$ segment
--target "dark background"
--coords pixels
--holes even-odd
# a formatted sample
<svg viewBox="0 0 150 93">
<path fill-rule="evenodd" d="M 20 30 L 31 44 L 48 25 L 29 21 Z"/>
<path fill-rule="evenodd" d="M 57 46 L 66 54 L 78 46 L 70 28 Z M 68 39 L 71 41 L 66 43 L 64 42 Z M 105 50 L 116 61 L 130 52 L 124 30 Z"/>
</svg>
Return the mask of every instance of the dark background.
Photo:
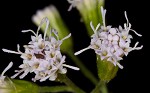
<svg viewBox="0 0 150 93">
<path fill-rule="evenodd" d="M 139 51 L 133 51 L 126 57 L 120 62 L 124 66 L 124 70 L 119 69 L 117 76 L 113 80 L 109 82 L 108 87 L 110 93 L 143 93 L 146 91 L 146 87 L 148 83 L 148 79 L 146 79 L 149 74 L 147 66 L 148 61 L 144 61 L 149 58 L 145 56 L 145 51 L 147 46 L 145 42 L 149 42 L 149 40 L 146 36 L 147 31 L 149 27 L 145 25 L 148 20 L 146 16 L 148 12 L 147 8 L 142 1 L 134 0 L 106 0 L 105 7 L 107 10 L 106 19 L 107 17 L 107 24 L 113 26 L 118 27 L 118 25 L 123 25 L 126 21 L 124 15 L 124 11 L 127 11 L 127 13 L 129 20 L 132 25 L 132 29 L 135 29 L 139 33 L 143 35 L 141 38 L 133 34 L 134 39 L 132 41 L 131 47 L 138 41 L 140 42 L 139 45 L 144 45 L 143 49 Z M 80 16 L 77 10 L 74 8 L 69 13 L 67 10 L 69 6 L 68 2 L 65 0 L 28 0 L 24 1 L 9 2 L 9 1 L 0 3 L 1 7 L 0 19 L 1 23 L 0 28 L 1 28 L 0 39 L 0 49 L 5 48 L 13 50 L 16 50 L 18 44 L 22 45 L 26 44 L 30 41 L 30 37 L 31 33 L 21 33 L 21 30 L 32 29 L 36 31 L 37 27 L 32 23 L 31 18 L 32 15 L 35 14 L 38 9 L 42 9 L 48 5 L 52 4 L 56 6 L 60 13 L 62 18 L 65 22 L 71 32 L 74 39 L 74 50 L 77 51 L 89 45 L 90 39 L 87 34 L 83 23 L 80 23 Z M 7 75 L 10 76 L 14 74 L 14 69 L 18 69 L 17 65 L 18 67 L 22 63 L 19 55 L 4 53 L 1 49 L 0 54 L 0 73 L 5 68 L 10 61 L 14 61 L 14 67 L 9 71 L 8 71 Z M 82 72 L 75 71 L 68 69 L 67 75 L 78 85 L 89 93 L 94 87 L 81 73 Z M 97 76 L 96 73 L 97 73 L 95 59 L 94 50 L 89 50 L 78 56 L 91 71 Z M 42 83 L 37 82 L 37 84 L 42 85 L 56 85 L 56 83 L 54 82 L 47 81 Z M 67 56 L 67 64 L 76 65 Z M 25 79 L 31 81 L 31 76 L 28 75 Z M 20 49 L 23 50 L 23 48 Z"/>
</svg>

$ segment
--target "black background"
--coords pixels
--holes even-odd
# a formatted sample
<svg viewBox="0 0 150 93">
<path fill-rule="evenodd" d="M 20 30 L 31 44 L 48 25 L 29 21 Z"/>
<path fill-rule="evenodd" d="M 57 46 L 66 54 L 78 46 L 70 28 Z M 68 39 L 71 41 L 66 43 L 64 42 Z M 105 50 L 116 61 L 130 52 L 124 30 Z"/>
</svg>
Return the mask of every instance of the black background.
<svg viewBox="0 0 150 93">
<path fill-rule="evenodd" d="M 127 11 L 127 13 L 129 20 L 132 25 L 132 29 L 134 29 L 139 33 L 143 35 L 141 38 L 133 34 L 134 39 L 131 41 L 134 42 L 130 45 L 132 46 L 138 41 L 144 46 L 143 50 L 130 52 L 129 55 L 122 60 L 121 63 L 124 67 L 125 68 L 123 70 L 119 69 L 117 76 L 108 84 L 108 88 L 110 92 L 111 93 L 144 93 L 144 90 L 145 92 L 148 81 L 147 76 L 149 75 L 148 70 L 146 66 L 148 61 L 144 61 L 149 58 L 147 57 L 146 56 L 144 52 L 146 48 L 145 42 L 149 42 L 148 38 L 146 38 L 146 34 L 148 29 L 148 26 L 146 26 L 146 22 L 148 22 L 148 20 L 146 16 L 148 12 L 146 9 L 148 9 L 144 4 L 144 2 L 136 0 L 106 0 L 105 7 L 107 10 L 106 19 L 107 17 L 107 24 L 113 26 L 118 27 L 118 25 L 123 25 L 126 21 L 124 17 L 124 11 Z M 36 31 L 37 27 L 32 23 L 31 19 L 32 15 L 36 13 L 37 10 L 42 9 L 47 6 L 51 4 L 55 5 L 59 11 L 63 19 L 71 32 L 74 39 L 74 50 L 77 51 L 89 45 L 90 41 L 90 39 L 87 34 L 83 23 L 80 23 L 80 16 L 77 10 L 74 8 L 69 13 L 67 10 L 69 6 L 68 2 L 65 0 L 25 0 L 27 1 L 2 2 L 0 3 L 1 7 L 0 19 L 1 23 L 0 28 L 1 28 L 0 39 L 0 49 L 5 48 L 13 50 L 16 50 L 18 44 L 22 45 L 27 44 L 30 40 L 30 33 L 21 33 L 21 30 L 32 29 Z M 0 54 L 0 73 L 5 68 L 10 61 L 14 61 L 14 67 L 9 71 L 8 71 L 7 75 L 10 76 L 14 74 L 14 69 L 18 69 L 18 67 L 21 63 L 21 58 L 17 55 L 4 53 L 1 49 Z M 94 86 L 80 73 L 82 72 L 75 71 L 68 69 L 68 71 L 67 75 L 78 85 L 89 93 L 89 92 Z M 92 50 L 88 50 L 78 56 L 91 71 L 97 76 L 96 73 L 97 73 L 95 59 L 94 51 Z M 57 84 L 54 82 L 47 81 L 42 83 L 38 82 L 37 83 L 37 84 L 42 85 L 53 85 Z M 68 56 L 66 60 L 68 64 L 75 65 Z M 23 79 L 30 81 L 32 76 L 27 75 L 29 76 Z M 23 50 L 23 48 L 20 49 Z"/>
</svg>

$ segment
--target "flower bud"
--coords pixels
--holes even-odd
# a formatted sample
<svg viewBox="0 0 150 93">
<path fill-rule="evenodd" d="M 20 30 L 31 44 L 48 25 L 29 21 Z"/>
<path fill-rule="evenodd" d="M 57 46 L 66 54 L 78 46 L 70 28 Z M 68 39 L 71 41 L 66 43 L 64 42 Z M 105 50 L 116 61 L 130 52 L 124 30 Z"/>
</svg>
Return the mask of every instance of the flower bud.
<svg viewBox="0 0 150 93">
<path fill-rule="evenodd" d="M 69 0 L 67 1 L 71 4 L 68 10 L 70 11 L 72 8 L 72 7 L 76 7 L 78 11 L 79 11 L 81 16 L 81 21 L 82 19 L 87 29 L 89 35 L 90 37 L 93 33 L 91 27 L 89 25 L 92 20 L 94 26 L 95 26 L 99 23 L 102 23 L 101 13 L 99 12 L 99 8 L 104 5 L 104 0 Z"/>
</svg>

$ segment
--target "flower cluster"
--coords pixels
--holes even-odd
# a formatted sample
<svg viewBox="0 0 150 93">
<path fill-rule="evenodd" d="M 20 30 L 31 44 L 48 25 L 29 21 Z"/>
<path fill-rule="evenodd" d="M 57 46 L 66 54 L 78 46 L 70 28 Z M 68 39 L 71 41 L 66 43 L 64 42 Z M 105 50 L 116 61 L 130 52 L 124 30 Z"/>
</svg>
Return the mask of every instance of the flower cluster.
<svg viewBox="0 0 150 93">
<path fill-rule="evenodd" d="M 49 21 L 47 18 L 43 18 L 37 30 L 37 33 L 31 30 L 24 30 L 21 32 L 31 32 L 36 36 L 31 36 L 31 40 L 32 39 L 28 44 L 29 45 L 24 45 L 25 51 L 26 52 L 22 52 L 20 51 L 20 47 L 18 44 L 18 50 L 17 52 L 15 51 L 4 49 L 2 50 L 5 52 L 17 54 L 20 54 L 22 59 L 23 59 L 23 64 L 18 67 L 22 69 L 14 71 L 18 73 L 11 77 L 14 78 L 20 74 L 23 73 L 20 77 L 20 78 L 24 78 L 28 73 L 35 73 L 35 77 L 31 79 L 35 82 L 37 80 L 41 81 L 41 82 L 46 80 L 48 79 L 52 81 L 53 81 L 57 78 L 57 74 L 59 73 L 61 74 L 65 74 L 67 71 L 65 67 L 71 68 L 75 70 L 79 70 L 79 68 L 71 66 L 64 64 L 65 63 L 65 59 L 66 57 L 62 55 L 60 51 L 60 47 L 64 40 L 70 37 L 72 35 L 70 34 L 62 39 L 60 40 L 58 36 L 58 34 L 53 28 L 50 32 L 50 36 L 47 38 L 46 36 L 49 25 Z M 44 22 L 46 22 L 46 26 L 44 35 L 43 39 L 41 34 L 39 34 L 39 31 L 41 27 Z M 54 34 L 54 36 L 51 35 Z"/>
<path fill-rule="evenodd" d="M 134 47 L 130 47 L 131 39 L 133 38 L 132 35 L 129 34 L 130 31 L 134 32 L 136 35 L 141 36 L 142 36 L 132 29 L 131 30 L 131 25 L 128 20 L 126 13 L 125 11 L 125 17 L 127 21 L 128 22 L 124 24 L 124 28 L 123 29 L 120 25 L 119 28 L 113 28 L 110 26 L 106 26 L 105 21 L 106 10 L 103 9 L 103 7 L 101 7 L 102 18 L 103 20 L 103 24 L 101 27 L 99 23 L 95 29 L 91 21 L 90 25 L 91 27 L 94 32 L 94 33 L 91 37 L 91 42 L 89 46 L 88 47 L 81 50 L 75 53 L 75 55 L 77 55 L 84 51 L 88 49 L 94 49 L 96 54 L 100 56 L 101 60 L 106 60 L 114 64 L 114 66 L 120 66 L 118 67 L 122 69 L 123 67 L 124 66 L 120 65 L 119 61 L 122 60 L 124 55 L 127 56 L 129 52 L 131 52 L 133 50 L 137 50 L 142 49 L 143 46 L 137 48 L 138 42 L 136 43 Z M 99 28 L 100 26 L 100 30 Z"/>
</svg>

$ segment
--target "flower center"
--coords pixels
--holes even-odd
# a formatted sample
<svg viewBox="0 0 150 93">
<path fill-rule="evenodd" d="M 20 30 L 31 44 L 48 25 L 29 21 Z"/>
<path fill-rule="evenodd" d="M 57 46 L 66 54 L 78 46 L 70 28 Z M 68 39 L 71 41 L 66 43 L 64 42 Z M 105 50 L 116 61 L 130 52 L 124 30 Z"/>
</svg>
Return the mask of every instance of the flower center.
<svg viewBox="0 0 150 93">
<path fill-rule="evenodd" d="M 40 49 L 43 49 L 45 46 L 44 42 L 43 44 L 42 42 L 39 46 Z"/>
<path fill-rule="evenodd" d="M 127 36 L 122 36 L 122 37 L 125 41 L 127 38 Z"/>
<path fill-rule="evenodd" d="M 107 51 L 103 51 L 102 54 L 104 56 L 106 56 L 107 55 Z"/>
<path fill-rule="evenodd" d="M 39 66 L 39 63 L 35 63 L 37 64 L 34 64 L 34 68 L 36 68 L 36 70 Z"/>
<path fill-rule="evenodd" d="M 37 59 L 44 59 L 46 57 L 44 55 L 40 54 L 34 54 Z"/>
<path fill-rule="evenodd" d="M 32 56 L 31 54 L 27 54 L 26 57 L 27 55 L 28 60 L 31 60 Z"/>
</svg>

